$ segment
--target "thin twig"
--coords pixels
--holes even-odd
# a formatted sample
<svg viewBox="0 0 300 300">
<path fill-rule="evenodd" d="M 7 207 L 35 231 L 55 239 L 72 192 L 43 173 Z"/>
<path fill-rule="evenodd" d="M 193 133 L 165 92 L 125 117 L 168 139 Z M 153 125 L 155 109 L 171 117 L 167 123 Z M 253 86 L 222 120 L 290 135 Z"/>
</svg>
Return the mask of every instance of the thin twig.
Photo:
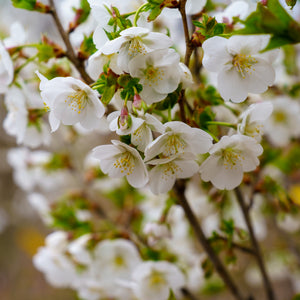
<svg viewBox="0 0 300 300">
<path fill-rule="evenodd" d="M 245 254 L 255 255 L 254 250 L 250 248 L 239 244 L 235 242 L 231 242 L 231 246 L 236 249 L 241 251 L 242 252 L 247 253 Z M 228 242 L 228 239 L 225 237 L 218 235 L 218 237 L 217 238 L 226 242 Z"/>
<path fill-rule="evenodd" d="M 178 197 L 179 203 L 185 212 L 187 218 L 195 233 L 196 237 L 204 249 L 211 260 L 216 270 L 227 286 L 234 297 L 239 300 L 243 300 L 242 295 L 238 288 L 233 281 L 230 275 L 219 258 L 215 253 L 212 247 L 209 242 L 206 238 L 203 231 L 194 214 L 184 194 L 185 190 L 185 182 L 181 180 L 177 180 L 175 184 L 174 189 Z"/>
<path fill-rule="evenodd" d="M 200 299 L 196 298 L 197 297 L 193 295 L 187 288 L 183 287 L 182 289 L 181 287 L 181 291 L 185 297 L 191 300 L 198 300 Z"/>
<path fill-rule="evenodd" d="M 68 35 L 66 31 L 64 29 L 55 8 L 54 0 L 49 0 L 49 3 L 51 8 L 49 12 L 52 16 L 59 32 L 62 39 L 66 47 L 66 52 L 65 54 L 68 59 L 72 62 L 82 77 L 82 78 L 87 84 L 91 84 L 95 81 L 87 74 L 85 70 L 83 61 L 79 59 L 76 55 L 74 51 Z"/>
<path fill-rule="evenodd" d="M 244 198 L 240 189 L 236 187 L 235 192 L 236 196 L 244 217 L 249 233 L 251 243 L 253 247 L 253 252 L 254 250 L 256 260 L 260 270 L 263 280 L 266 293 L 268 299 L 271 300 L 275 300 L 275 297 L 271 283 L 265 267 L 261 251 L 259 245 L 255 236 L 253 226 L 250 217 L 248 208 L 244 200 Z"/>
</svg>

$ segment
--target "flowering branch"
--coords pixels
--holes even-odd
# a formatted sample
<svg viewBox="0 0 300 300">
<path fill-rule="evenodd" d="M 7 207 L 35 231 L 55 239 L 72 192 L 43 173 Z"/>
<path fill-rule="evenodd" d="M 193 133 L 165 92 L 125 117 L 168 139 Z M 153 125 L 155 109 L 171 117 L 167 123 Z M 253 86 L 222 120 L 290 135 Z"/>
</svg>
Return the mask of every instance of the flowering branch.
<svg viewBox="0 0 300 300">
<path fill-rule="evenodd" d="M 185 182 L 181 180 L 177 180 L 175 184 L 174 189 L 177 195 L 180 204 L 183 209 L 188 220 L 190 224 L 194 230 L 196 237 L 204 249 L 214 265 L 216 270 L 235 298 L 235 299 L 242 300 L 244 299 L 241 293 L 235 284 L 219 258 L 215 253 L 212 247 L 206 238 L 203 231 L 192 210 L 184 194 L 185 188 Z"/>
<path fill-rule="evenodd" d="M 253 226 L 253 225 L 251 221 L 248 208 L 246 204 L 245 203 L 244 198 L 240 189 L 237 187 L 234 191 L 243 214 L 249 233 L 251 242 L 253 247 L 253 249 L 259 268 L 262 275 L 267 296 L 269 300 L 275 300 L 275 297 L 272 286 L 265 267 L 260 248 L 254 233 Z"/>
<path fill-rule="evenodd" d="M 65 54 L 68 59 L 72 62 L 84 80 L 87 84 L 90 84 L 94 82 L 92 78 L 86 73 L 84 66 L 83 61 L 79 59 L 76 55 L 74 51 L 68 35 L 64 29 L 61 23 L 58 15 L 56 11 L 55 5 L 53 0 L 49 0 L 50 6 L 51 6 L 51 10 L 49 12 L 52 16 L 59 32 L 63 40 L 67 50 Z"/>
</svg>

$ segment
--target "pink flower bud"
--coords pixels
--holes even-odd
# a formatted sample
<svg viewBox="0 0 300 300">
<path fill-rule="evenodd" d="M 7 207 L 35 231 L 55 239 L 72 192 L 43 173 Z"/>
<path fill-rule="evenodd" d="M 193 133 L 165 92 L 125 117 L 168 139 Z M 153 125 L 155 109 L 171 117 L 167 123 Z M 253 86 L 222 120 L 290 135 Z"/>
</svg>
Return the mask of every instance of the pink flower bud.
<svg viewBox="0 0 300 300">
<path fill-rule="evenodd" d="M 141 109 L 142 104 L 142 100 L 140 96 L 141 95 L 135 94 L 134 96 L 133 103 L 133 107 L 139 110 L 140 109 Z"/>
<path fill-rule="evenodd" d="M 131 118 L 129 114 L 127 106 L 123 106 L 122 110 L 121 108 L 121 113 L 119 117 L 118 122 L 119 127 L 121 130 L 125 130 L 129 128 L 131 125 Z"/>
</svg>

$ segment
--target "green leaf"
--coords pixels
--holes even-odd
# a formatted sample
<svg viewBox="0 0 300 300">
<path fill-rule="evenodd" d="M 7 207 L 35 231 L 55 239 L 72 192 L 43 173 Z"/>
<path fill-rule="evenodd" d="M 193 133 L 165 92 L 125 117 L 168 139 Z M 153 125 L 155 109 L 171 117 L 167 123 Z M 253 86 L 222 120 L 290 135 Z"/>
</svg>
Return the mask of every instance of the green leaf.
<svg viewBox="0 0 300 300">
<path fill-rule="evenodd" d="M 173 108 L 174 106 L 177 102 L 179 98 L 181 90 L 182 90 L 182 84 L 180 84 L 177 89 L 173 92 L 168 94 L 168 96 L 163 100 L 155 104 L 155 109 L 158 110 L 166 110 L 170 108 Z"/>
<path fill-rule="evenodd" d="M 272 35 L 268 45 L 264 50 L 265 51 L 273 49 L 288 44 L 294 44 L 300 42 L 300 26 L 285 10 L 280 4 L 278 0 L 268 0 L 266 7 L 262 3 L 258 3 L 256 11 L 249 15 L 247 19 L 241 22 L 246 26 L 242 29 L 234 32 L 236 34 L 270 34 Z"/>
<path fill-rule="evenodd" d="M 102 103 L 107 104 L 110 102 L 115 93 L 116 89 L 116 85 L 113 85 L 109 86 L 105 88 L 104 89 L 103 94 L 102 92 L 102 97 L 101 99 Z"/>
<path fill-rule="evenodd" d="M 14 7 L 28 10 L 34 10 L 36 5 L 36 0 L 11 0 Z"/>
<path fill-rule="evenodd" d="M 86 21 L 90 13 L 90 11 L 91 9 L 89 4 L 87 0 L 81 0 L 80 4 L 80 8 L 82 11 L 81 10 L 79 21 L 78 19 L 78 24 L 80 24 Z"/>
<path fill-rule="evenodd" d="M 224 33 L 225 26 L 226 25 L 222 23 L 218 23 L 215 18 L 213 18 L 205 14 L 203 14 L 201 22 L 197 21 L 193 21 L 193 24 L 200 29 L 195 32 L 205 37 L 205 39 L 207 39 L 217 35 L 220 35 Z"/>
<path fill-rule="evenodd" d="M 86 59 L 87 58 L 97 51 L 96 47 L 93 41 L 93 33 L 91 33 L 90 36 L 84 36 L 84 40 L 82 42 L 80 46 L 79 54 L 82 58 Z"/>
<path fill-rule="evenodd" d="M 286 73 L 290 75 L 297 75 L 298 73 L 297 56 L 297 52 L 294 45 L 285 45 L 284 47 L 283 45 L 284 58 L 283 62 L 285 67 Z"/>
<path fill-rule="evenodd" d="M 54 49 L 51 45 L 42 43 L 44 44 L 40 44 L 36 45 L 36 47 L 38 51 L 37 57 L 40 62 L 46 62 L 50 59 L 54 57 L 56 57 L 56 55 L 54 51 Z"/>
</svg>

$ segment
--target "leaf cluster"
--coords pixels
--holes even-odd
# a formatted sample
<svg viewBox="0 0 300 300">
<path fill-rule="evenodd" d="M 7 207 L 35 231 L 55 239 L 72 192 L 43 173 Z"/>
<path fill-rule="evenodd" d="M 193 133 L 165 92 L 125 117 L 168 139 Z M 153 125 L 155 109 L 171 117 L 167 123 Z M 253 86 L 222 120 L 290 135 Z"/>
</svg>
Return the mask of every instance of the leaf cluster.
<svg viewBox="0 0 300 300">
<path fill-rule="evenodd" d="M 257 5 L 256 11 L 249 15 L 245 21 L 241 21 L 245 26 L 242 30 L 235 31 L 235 34 L 271 34 L 271 38 L 268 45 L 264 50 L 265 51 L 280 47 L 281 46 L 289 44 L 295 44 L 300 42 L 300 26 L 286 11 L 280 4 L 278 0 L 268 0 L 267 5 L 263 5 L 260 1 Z"/>
</svg>

